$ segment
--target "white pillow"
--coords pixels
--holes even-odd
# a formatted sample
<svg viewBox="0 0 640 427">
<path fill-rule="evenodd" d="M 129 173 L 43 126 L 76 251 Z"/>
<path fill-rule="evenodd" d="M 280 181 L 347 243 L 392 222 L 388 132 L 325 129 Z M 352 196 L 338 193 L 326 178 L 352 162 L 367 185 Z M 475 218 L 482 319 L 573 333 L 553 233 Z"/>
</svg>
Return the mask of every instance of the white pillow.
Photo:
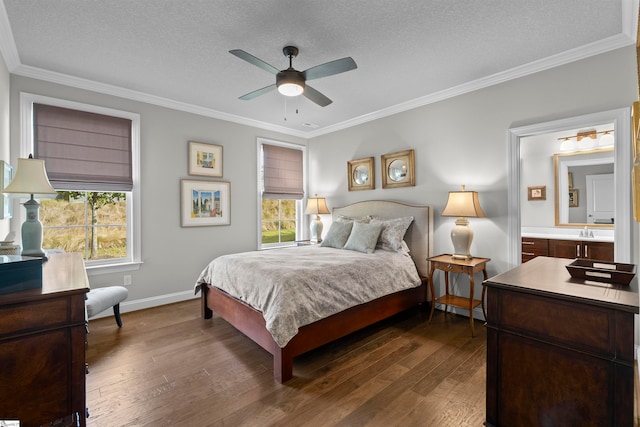
<svg viewBox="0 0 640 427">
<path fill-rule="evenodd" d="M 378 238 L 382 230 L 382 224 L 367 224 L 359 222 L 353 222 L 353 227 L 350 235 L 344 247 L 344 249 L 352 250 L 367 253 L 373 253 L 375 249 Z"/>
<path fill-rule="evenodd" d="M 352 229 L 353 223 L 352 221 L 348 222 L 333 222 L 330 227 L 325 238 L 321 243 L 320 246 L 325 247 L 331 247 L 339 249 L 343 248 L 349 237 Z"/>
<path fill-rule="evenodd" d="M 407 230 L 413 221 L 413 217 L 405 217 L 389 219 L 382 219 L 374 217 L 369 224 L 379 224 L 382 226 L 382 230 L 378 239 L 376 249 L 380 249 L 397 252 L 404 252 L 404 236 Z"/>
</svg>

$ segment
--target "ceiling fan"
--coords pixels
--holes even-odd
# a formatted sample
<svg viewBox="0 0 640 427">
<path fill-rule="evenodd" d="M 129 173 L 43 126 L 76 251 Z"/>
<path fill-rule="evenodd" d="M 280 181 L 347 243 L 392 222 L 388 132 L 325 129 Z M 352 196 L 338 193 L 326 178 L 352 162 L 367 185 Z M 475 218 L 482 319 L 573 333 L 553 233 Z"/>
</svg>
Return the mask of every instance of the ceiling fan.
<svg viewBox="0 0 640 427">
<path fill-rule="evenodd" d="M 358 68 L 355 62 L 350 56 L 312 67 L 304 71 L 299 71 L 293 68 L 292 63 L 292 59 L 298 55 L 299 49 L 294 46 L 284 46 L 283 51 L 284 55 L 289 57 L 289 68 L 283 70 L 279 70 L 266 62 L 242 50 L 238 49 L 230 50 L 231 54 L 275 75 L 276 75 L 276 83 L 248 93 L 238 98 L 244 100 L 250 100 L 269 92 L 277 88 L 280 93 L 286 96 L 295 96 L 302 95 L 322 107 L 329 105 L 333 101 L 313 88 L 306 84 L 306 81 L 325 77 L 349 71 Z"/>
</svg>

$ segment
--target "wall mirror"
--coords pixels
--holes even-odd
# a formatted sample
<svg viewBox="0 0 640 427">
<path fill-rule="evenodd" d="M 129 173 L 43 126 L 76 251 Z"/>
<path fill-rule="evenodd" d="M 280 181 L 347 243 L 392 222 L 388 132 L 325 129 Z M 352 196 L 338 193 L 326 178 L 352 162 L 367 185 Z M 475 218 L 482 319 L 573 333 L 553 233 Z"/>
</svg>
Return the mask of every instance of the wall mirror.
<svg viewBox="0 0 640 427">
<path fill-rule="evenodd" d="M 570 118 L 508 129 L 508 163 L 508 253 L 509 265 L 513 267 L 521 263 L 521 212 L 523 203 L 528 203 L 536 209 L 543 209 L 544 201 L 527 202 L 526 185 L 522 183 L 521 172 L 526 159 L 521 157 L 521 143 L 530 137 L 536 137 L 546 134 L 607 125 L 615 131 L 614 167 L 615 203 L 615 222 L 613 226 L 615 262 L 631 263 L 631 243 L 633 226 L 631 220 L 631 168 L 632 164 L 631 135 L 631 116 L 630 107 Z M 549 179 L 547 189 L 554 185 L 552 172 L 549 177 L 541 175 L 541 179 Z M 548 157 L 547 165 L 549 171 L 553 171 L 552 158 Z M 541 182 L 531 185 L 545 185 Z"/>
<path fill-rule="evenodd" d="M 414 150 L 411 149 L 398 152 L 387 154 L 381 156 L 382 178 L 382 188 L 391 188 L 409 186 L 415 186 Z"/>
<path fill-rule="evenodd" d="M 348 191 L 363 190 L 375 189 L 374 168 L 374 156 L 366 158 L 348 161 L 347 169 L 348 177 Z"/>
<path fill-rule="evenodd" d="M 587 226 L 591 228 L 614 228 L 615 216 L 614 149 L 606 149 L 554 154 L 555 208 L 555 226 Z"/>
</svg>

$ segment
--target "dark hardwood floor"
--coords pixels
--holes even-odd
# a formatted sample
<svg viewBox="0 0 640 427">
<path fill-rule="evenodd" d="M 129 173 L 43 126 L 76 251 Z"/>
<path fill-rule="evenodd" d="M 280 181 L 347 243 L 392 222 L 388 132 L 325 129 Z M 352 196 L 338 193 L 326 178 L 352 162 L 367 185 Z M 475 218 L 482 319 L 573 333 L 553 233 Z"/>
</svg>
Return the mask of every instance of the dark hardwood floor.
<svg viewBox="0 0 640 427">
<path fill-rule="evenodd" d="M 485 378 L 486 332 L 482 322 L 476 322 L 476 338 L 471 338 L 468 319 L 436 312 L 432 324 L 427 324 L 428 314 L 414 309 L 294 359 L 294 379 L 282 385 L 273 380 L 271 356 L 220 318 L 201 320 L 198 299 L 147 310 L 123 314 L 123 329 L 118 329 L 112 316 L 90 321 L 87 354 L 90 372 L 87 379 L 88 426 L 112 427 L 119 426 L 299 426 L 482 426 L 485 412 Z"/>
<path fill-rule="evenodd" d="M 88 426 L 181 425 L 187 426 L 244 425 L 373 425 L 422 425 L 481 426 L 484 418 L 485 328 L 478 321 L 476 338 L 471 338 L 467 319 L 438 313 L 431 324 L 427 323 L 427 314 L 416 310 L 403 314 L 296 358 L 294 362 L 294 379 L 283 385 L 274 383 L 271 356 L 220 318 L 200 319 L 199 301 L 195 300 L 122 315 L 124 327 L 118 330 L 112 317 L 90 320 L 87 355 L 90 372 L 87 378 L 87 403 L 90 414 Z"/>
</svg>

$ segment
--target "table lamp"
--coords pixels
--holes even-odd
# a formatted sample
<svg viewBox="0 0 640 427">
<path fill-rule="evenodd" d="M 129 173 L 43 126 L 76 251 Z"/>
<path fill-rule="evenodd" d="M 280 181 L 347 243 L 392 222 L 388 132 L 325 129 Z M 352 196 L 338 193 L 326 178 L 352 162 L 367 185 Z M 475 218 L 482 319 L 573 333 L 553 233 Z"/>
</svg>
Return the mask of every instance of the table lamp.
<svg viewBox="0 0 640 427">
<path fill-rule="evenodd" d="M 16 169 L 16 173 L 12 181 L 2 192 L 13 198 L 20 198 L 31 197 L 28 201 L 23 204 L 26 210 L 26 219 L 21 228 L 22 242 L 22 256 L 46 257 L 42 247 L 43 233 L 42 224 L 39 220 L 39 203 L 33 198 L 57 194 L 55 189 L 51 185 L 48 179 L 45 168 L 44 160 L 34 159 L 30 154 L 28 159 L 20 158 Z"/>
<path fill-rule="evenodd" d="M 458 259 L 471 259 L 470 248 L 473 238 L 473 231 L 468 225 L 467 217 L 479 218 L 486 216 L 480 205 L 477 192 L 473 191 L 465 191 L 465 186 L 462 184 L 462 190 L 449 192 L 447 204 L 442 212 L 441 216 L 458 217 L 451 232 L 451 237 L 454 248 L 453 258 Z"/>
<path fill-rule="evenodd" d="M 322 240 L 322 236 L 323 224 L 318 214 L 329 214 L 330 212 L 327 207 L 326 200 L 325 198 L 319 198 L 316 193 L 316 197 L 308 199 L 305 214 L 315 214 L 315 219 L 310 222 L 310 226 L 311 236 L 310 240 L 313 242 L 320 243 Z"/>
</svg>

